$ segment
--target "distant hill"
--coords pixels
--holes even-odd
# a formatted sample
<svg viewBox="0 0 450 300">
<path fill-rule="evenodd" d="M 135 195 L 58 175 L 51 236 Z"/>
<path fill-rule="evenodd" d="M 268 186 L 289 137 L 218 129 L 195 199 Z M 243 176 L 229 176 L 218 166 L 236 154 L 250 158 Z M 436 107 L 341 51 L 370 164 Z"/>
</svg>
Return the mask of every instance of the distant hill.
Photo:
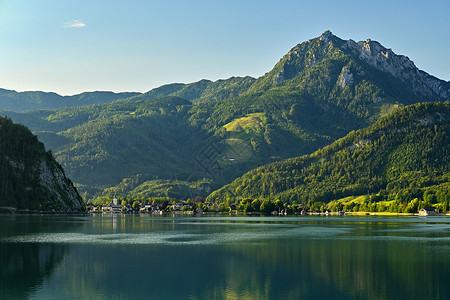
<svg viewBox="0 0 450 300">
<path fill-rule="evenodd" d="M 258 199 L 278 199 L 285 203 L 328 202 L 350 196 L 371 195 L 373 200 L 396 200 L 400 202 L 406 202 L 416 198 L 439 201 L 450 201 L 450 138 L 448 133 L 450 129 L 450 102 L 416 104 L 400 109 L 382 118 L 367 128 L 352 132 L 330 145 L 311 154 L 274 163 L 254 169 L 236 180 L 211 194 L 207 200 L 220 202 L 246 198 Z"/>
<path fill-rule="evenodd" d="M 124 93 L 102 92 L 87 92 L 72 96 L 62 96 L 55 93 L 49 93 L 37 91 L 17 92 L 12 90 L 0 89 L 0 110 L 6 110 L 18 112 L 47 109 L 70 107 L 112 102 L 116 100 L 129 98 L 138 95 L 139 93 L 126 92 Z"/>
<path fill-rule="evenodd" d="M 181 186 L 194 196 L 200 193 L 203 197 L 211 190 L 228 183 L 252 169 L 265 164 L 311 153 L 356 130 L 369 126 L 385 115 L 404 106 L 420 102 L 449 100 L 450 83 L 436 78 L 418 69 L 409 58 L 394 53 L 377 42 L 369 40 L 358 42 L 342 40 L 327 31 L 320 36 L 295 46 L 267 73 L 259 78 L 237 77 L 215 81 L 203 80 L 189 84 L 173 83 L 118 101 L 86 106 L 29 112 L 0 112 L 29 127 L 53 152 L 66 171 L 88 198 L 102 193 L 139 196 L 160 195 L 165 187 Z"/>
<path fill-rule="evenodd" d="M 0 211 L 4 211 L 6 208 L 11 207 L 21 210 L 65 212 L 80 212 L 84 211 L 83 201 L 70 180 L 66 178 L 63 169 L 54 159 L 51 152 L 46 152 L 44 146 L 25 126 L 15 124 L 9 119 L 0 117 Z"/>
<path fill-rule="evenodd" d="M 165 85 L 150 91 L 142 95 L 143 98 L 157 98 L 169 96 L 176 96 L 198 103 L 208 101 L 218 101 L 239 96 L 248 90 L 256 80 L 249 76 L 244 77 L 234 77 L 224 80 L 211 81 L 205 79 L 194 83 L 186 84 L 173 84 Z"/>
</svg>

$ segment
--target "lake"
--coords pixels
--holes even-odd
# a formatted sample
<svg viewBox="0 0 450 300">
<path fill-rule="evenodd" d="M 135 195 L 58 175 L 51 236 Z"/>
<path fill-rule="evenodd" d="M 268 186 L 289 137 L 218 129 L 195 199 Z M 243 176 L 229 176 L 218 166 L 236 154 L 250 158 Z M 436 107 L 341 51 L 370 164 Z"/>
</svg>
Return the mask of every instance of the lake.
<svg viewBox="0 0 450 300">
<path fill-rule="evenodd" d="M 356 217 L 351 216 L 261 217 L 238 216 L 214 217 L 129 215 L 55 216 L 0 216 L 0 299 L 450 299 L 450 217 Z"/>
</svg>

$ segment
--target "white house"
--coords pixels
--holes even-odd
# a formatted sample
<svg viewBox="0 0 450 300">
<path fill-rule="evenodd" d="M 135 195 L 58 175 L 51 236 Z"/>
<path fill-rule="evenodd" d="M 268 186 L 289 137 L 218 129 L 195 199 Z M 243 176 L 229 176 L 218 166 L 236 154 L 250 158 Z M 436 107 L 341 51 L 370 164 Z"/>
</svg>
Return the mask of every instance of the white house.
<svg viewBox="0 0 450 300">
<path fill-rule="evenodd" d="M 419 216 L 426 216 L 435 215 L 435 209 L 433 208 L 421 208 L 419 211 Z"/>
</svg>

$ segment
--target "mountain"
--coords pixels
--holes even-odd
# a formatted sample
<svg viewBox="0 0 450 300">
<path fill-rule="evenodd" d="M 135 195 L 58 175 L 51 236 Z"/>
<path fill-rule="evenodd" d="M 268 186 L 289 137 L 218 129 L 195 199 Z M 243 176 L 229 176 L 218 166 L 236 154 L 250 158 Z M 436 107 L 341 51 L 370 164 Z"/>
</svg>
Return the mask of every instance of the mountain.
<svg viewBox="0 0 450 300">
<path fill-rule="evenodd" d="M 417 198 L 445 202 L 450 202 L 450 139 L 448 133 L 450 129 L 450 102 L 441 103 L 437 102 L 410 105 L 395 111 L 391 114 L 381 118 L 375 123 L 367 128 L 352 132 L 330 145 L 311 154 L 274 163 L 254 169 L 236 180 L 211 194 L 207 200 L 219 202 L 234 199 L 253 198 L 279 200 L 286 203 L 328 202 L 350 196 L 371 195 L 373 200 L 396 200 L 401 203 Z"/>
<path fill-rule="evenodd" d="M 54 159 L 51 152 L 46 152 L 44 146 L 25 126 L 15 124 L 9 119 L 0 117 L 0 207 L 2 210 L 6 207 L 12 207 L 22 210 L 68 212 L 82 212 L 84 208 L 82 199 L 70 180 L 66 177 L 62 168 Z"/>
<path fill-rule="evenodd" d="M 86 197 L 102 195 L 164 196 L 164 189 L 183 190 L 177 194 L 206 196 L 208 191 L 228 183 L 252 169 L 265 164 L 314 152 L 351 132 L 371 125 L 381 117 L 406 105 L 429 101 L 449 101 L 449 83 L 417 69 L 407 57 L 399 55 L 371 40 L 360 42 L 342 40 L 328 31 L 318 37 L 294 46 L 270 71 L 259 78 L 237 77 L 215 81 L 203 80 L 189 84 L 174 83 L 112 103 L 29 112 L 2 112 L 17 122 L 25 124 L 54 152 L 55 156 Z"/>
<path fill-rule="evenodd" d="M 234 77 L 224 80 L 211 81 L 206 79 L 190 84 L 169 84 L 152 90 L 136 98 L 157 98 L 171 96 L 180 97 L 196 103 L 210 101 L 219 101 L 221 100 L 239 96 L 248 90 L 250 86 L 257 80 L 249 76 L 244 77 Z"/>
<path fill-rule="evenodd" d="M 55 93 L 49 93 L 37 91 L 17 92 L 12 90 L 0 89 L 0 110 L 7 110 L 17 112 L 46 109 L 69 107 L 88 105 L 92 104 L 107 103 L 121 99 L 129 98 L 137 95 L 140 93 L 126 92 L 122 93 L 104 92 L 96 91 L 98 92 L 87 92 L 71 96 L 62 96 Z"/>
<path fill-rule="evenodd" d="M 257 79 L 249 77 L 233 77 L 229 79 L 213 82 L 205 80 L 189 84 L 168 84 L 144 94 L 152 98 L 170 96 L 177 96 L 196 102 L 219 100 L 267 91 L 275 87 L 281 87 L 293 90 L 302 90 L 307 93 L 324 99 L 339 100 L 337 104 L 358 112 L 357 107 L 370 114 L 369 107 L 376 109 L 381 103 L 395 101 L 405 104 L 415 103 L 419 101 L 446 101 L 450 99 L 450 82 L 441 80 L 417 68 L 408 57 L 396 54 L 390 49 L 386 48 L 379 43 L 370 39 L 358 42 L 351 40 L 343 40 L 334 35 L 330 31 L 326 31 L 319 37 L 299 44 L 292 48 L 274 67 L 271 71 Z M 222 92 L 230 90 L 235 91 L 231 93 Z"/>
<path fill-rule="evenodd" d="M 330 31 L 326 31 L 319 37 L 297 45 L 288 52 L 270 72 L 258 80 L 250 90 L 257 88 L 257 90 L 270 88 L 279 85 L 285 85 L 285 81 L 290 81 L 297 78 L 296 83 L 308 84 L 303 75 L 307 74 L 308 70 L 317 73 L 316 66 L 325 67 L 322 85 L 344 90 L 348 87 L 353 93 L 346 96 L 355 95 L 358 86 L 365 81 L 387 89 L 383 94 L 377 95 L 380 97 L 370 100 L 382 101 L 396 95 L 401 89 L 412 90 L 404 96 L 416 98 L 420 97 L 423 100 L 449 100 L 450 94 L 450 83 L 436 78 L 418 69 L 408 57 L 401 55 L 397 55 L 390 49 L 385 48 L 379 43 L 370 39 L 358 42 L 351 40 L 343 40 L 333 35 Z M 314 87 L 320 89 L 321 85 Z M 339 93 L 339 89 L 334 91 Z"/>
</svg>

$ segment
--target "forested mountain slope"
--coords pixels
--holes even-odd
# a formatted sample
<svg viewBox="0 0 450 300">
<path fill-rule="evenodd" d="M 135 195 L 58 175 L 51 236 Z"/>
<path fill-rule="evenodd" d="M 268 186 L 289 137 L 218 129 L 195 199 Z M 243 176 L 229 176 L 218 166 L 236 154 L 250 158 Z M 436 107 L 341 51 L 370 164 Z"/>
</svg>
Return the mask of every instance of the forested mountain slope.
<svg viewBox="0 0 450 300">
<path fill-rule="evenodd" d="M 444 103 L 427 103 L 408 106 L 382 118 L 370 127 L 352 132 L 330 145 L 311 154 L 274 163 L 253 170 L 211 194 L 207 199 L 218 202 L 239 200 L 244 198 L 281 200 L 286 203 L 328 202 L 349 196 L 372 195 L 374 200 L 396 200 L 401 202 L 410 201 L 415 198 L 423 198 L 425 193 L 435 196 L 435 201 L 450 201 L 450 139 L 449 135 L 450 125 L 450 102 Z"/>
<path fill-rule="evenodd" d="M 0 117 L 0 207 L 12 207 L 24 210 L 68 212 L 80 212 L 84 211 L 83 201 L 70 180 L 66 178 L 63 170 L 53 157 L 51 152 L 46 152 L 44 146 L 25 126 L 15 124 L 9 119 Z"/>
<path fill-rule="evenodd" d="M 217 188 L 256 167 L 272 162 L 308 154 L 335 141 L 351 131 L 367 127 L 380 117 L 406 105 L 427 101 L 449 101 L 449 84 L 417 69 L 412 61 L 370 40 L 359 42 L 341 40 L 327 31 L 319 37 L 302 43 L 293 48 L 267 73 L 259 78 L 235 77 L 214 82 L 205 80 L 189 84 L 171 84 L 113 103 L 21 113 L 3 112 L 14 120 L 31 128 L 55 155 L 66 171 L 88 197 L 101 193 L 126 195 L 159 196 L 166 186 L 204 186 L 200 190 L 196 188 L 192 194 L 200 193 L 204 196 L 209 188 Z M 207 152 L 213 150 L 214 156 Z"/>
</svg>

